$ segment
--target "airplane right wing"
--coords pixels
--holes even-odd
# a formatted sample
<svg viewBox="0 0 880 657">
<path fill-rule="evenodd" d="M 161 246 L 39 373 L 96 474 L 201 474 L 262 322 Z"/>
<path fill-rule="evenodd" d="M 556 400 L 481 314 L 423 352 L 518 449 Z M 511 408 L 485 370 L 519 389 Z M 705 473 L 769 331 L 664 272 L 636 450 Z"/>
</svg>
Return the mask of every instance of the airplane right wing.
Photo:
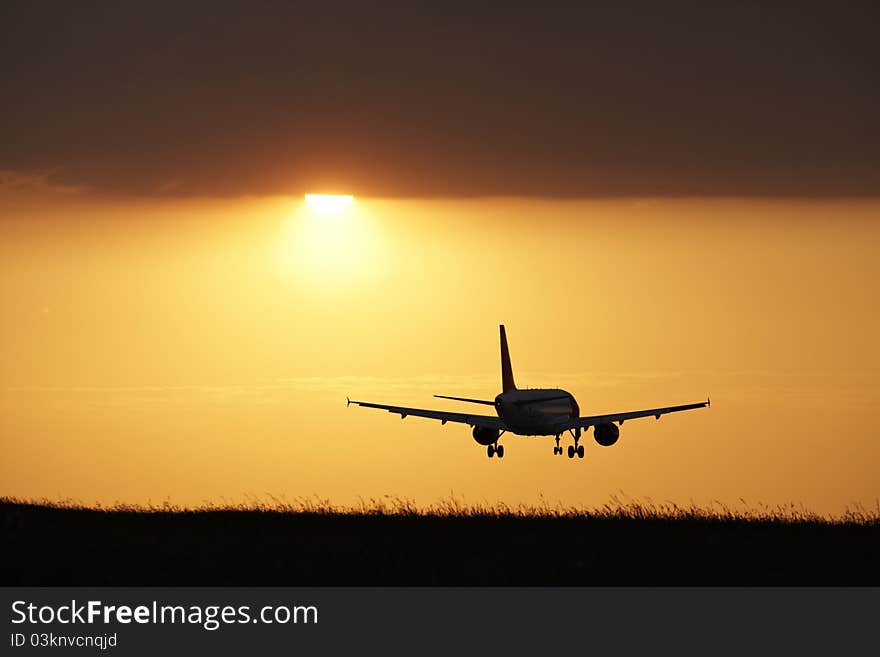
<svg viewBox="0 0 880 657">
<path fill-rule="evenodd" d="M 653 416 L 657 420 L 662 415 L 670 413 L 696 409 L 710 406 L 710 402 L 708 398 L 705 402 L 701 402 L 689 404 L 651 409 L 618 413 L 614 413 L 596 416 L 589 416 L 577 418 L 571 421 L 567 429 L 574 429 L 579 427 L 584 429 L 601 424 L 610 423 L 616 423 L 620 425 L 627 420 Z"/>
<path fill-rule="evenodd" d="M 354 404 L 365 407 L 386 410 L 391 413 L 399 414 L 402 420 L 410 415 L 412 416 L 438 420 L 443 424 L 450 422 L 466 424 L 472 427 L 495 429 L 500 431 L 507 430 L 500 418 L 496 416 L 491 416 L 449 412 L 426 409 L 409 408 L 351 400 L 347 399 L 347 404 Z"/>
</svg>

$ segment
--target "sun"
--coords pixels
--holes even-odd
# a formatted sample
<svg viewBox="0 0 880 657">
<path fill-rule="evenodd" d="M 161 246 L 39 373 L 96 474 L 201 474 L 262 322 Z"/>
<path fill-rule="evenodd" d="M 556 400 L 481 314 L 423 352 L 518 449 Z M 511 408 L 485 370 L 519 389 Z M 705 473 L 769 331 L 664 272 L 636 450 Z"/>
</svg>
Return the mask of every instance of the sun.
<svg viewBox="0 0 880 657">
<path fill-rule="evenodd" d="M 370 201 L 357 202 L 353 195 L 309 194 L 304 195 L 304 202 L 297 202 L 291 213 L 282 220 L 282 231 L 279 243 L 279 271 L 286 280 L 326 292 L 333 286 L 346 286 L 374 279 L 382 274 L 385 249 L 380 220 L 371 209 Z"/>
<path fill-rule="evenodd" d="M 310 194 L 305 194 L 305 203 L 315 212 L 319 214 L 340 214 L 349 208 L 352 204 L 354 200 L 352 195 L 311 194 Z"/>
</svg>

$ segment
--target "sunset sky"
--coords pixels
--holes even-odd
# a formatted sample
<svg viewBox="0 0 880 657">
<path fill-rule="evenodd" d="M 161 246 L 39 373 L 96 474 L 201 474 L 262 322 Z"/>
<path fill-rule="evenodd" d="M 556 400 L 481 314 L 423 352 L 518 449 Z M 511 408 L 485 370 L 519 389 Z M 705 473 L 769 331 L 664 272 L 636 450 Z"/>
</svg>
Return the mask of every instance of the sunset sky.
<svg viewBox="0 0 880 657">
<path fill-rule="evenodd" d="M 828 514 L 880 499 L 880 351 L 880 136 L 875 8 L 776 9 L 763 3 L 709 11 L 699 3 L 674 3 L 664 10 L 443 8 L 420 14 L 413 9 L 328 5 L 319 10 L 269 2 L 252 11 L 220 3 L 173 11 L 96 3 L 75 7 L 12 2 L 0 8 L 0 68 L 5 82 L 0 120 L 0 495 L 96 502 L 234 503 L 249 497 L 321 497 L 342 504 L 391 494 L 428 504 L 451 494 L 470 502 L 601 504 L 618 492 L 662 503 L 797 504 Z M 454 410 L 464 405 L 431 398 L 435 393 L 492 399 L 500 390 L 497 324 L 506 324 L 517 384 L 567 388 L 587 415 L 712 399 L 712 408 L 625 423 L 617 446 L 602 449 L 589 437 L 583 461 L 554 458 L 551 438 L 504 437 L 505 459 L 488 459 L 466 427 L 345 406 L 345 398 Z M 354 194 L 354 204 L 339 214 L 317 214 L 302 199 L 314 191 Z"/>
</svg>

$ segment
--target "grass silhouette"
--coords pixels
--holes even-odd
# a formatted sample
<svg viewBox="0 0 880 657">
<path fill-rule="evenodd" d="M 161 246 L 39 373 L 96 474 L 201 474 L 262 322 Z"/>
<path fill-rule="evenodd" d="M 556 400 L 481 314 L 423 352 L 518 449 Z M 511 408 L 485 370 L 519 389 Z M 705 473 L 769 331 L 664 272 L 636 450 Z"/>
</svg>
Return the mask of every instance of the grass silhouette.
<svg viewBox="0 0 880 657">
<path fill-rule="evenodd" d="M 0 529 L 7 556 L 0 567 L 4 585 L 523 585 L 880 584 L 880 508 L 852 507 L 839 516 L 822 516 L 797 505 L 732 508 L 718 502 L 704 506 L 632 500 L 621 494 L 596 508 L 541 504 L 533 506 L 465 502 L 453 496 L 426 507 L 393 495 L 341 507 L 321 498 L 253 498 L 237 504 L 206 504 L 191 508 L 170 504 L 89 506 L 70 500 L 53 502 L 0 498 Z"/>
</svg>

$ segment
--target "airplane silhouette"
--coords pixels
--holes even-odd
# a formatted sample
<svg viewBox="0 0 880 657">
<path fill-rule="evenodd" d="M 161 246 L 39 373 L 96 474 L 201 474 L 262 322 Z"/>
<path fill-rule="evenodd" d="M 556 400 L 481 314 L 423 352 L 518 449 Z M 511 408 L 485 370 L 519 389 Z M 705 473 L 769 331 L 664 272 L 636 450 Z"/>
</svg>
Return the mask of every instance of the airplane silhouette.
<svg viewBox="0 0 880 657">
<path fill-rule="evenodd" d="M 479 415 L 385 405 L 347 399 L 347 405 L 354 404 L 365 407 L 386 410 L 405 418 L 409 415 L 438 420 L 443 424 L 453 422 L 471 425 L 473 438 L 478 444 L 486 446 L 488 457 L 504 457 L 504 447 L 497 442 L 506 431 L 517 435 L 540 436 L 555 436 L 554 455 L 561 455 L 560 436 L 568 431 L 573 438 L 573 444 L 569 445 L 567 452 L 569 458 L 584 458 L 584 446 L 579 444 L 582 431 L 593 427 L 595 441 L 602 446 L 612 446 L 619 438 L 619 426 L 627 420 L 653 416 L 658 419 L 665 414 L 710 406 L 710 401 L 667 407 L 583 417 L 579 416 L 579 407 L 573 395 L 562 389 L 518 389 L 514 381 L 504 324 L 500 326 L 500 342 L 503 391 L 492 401 L 441 395 L 433 395 L 437 398 L 494 406 L 497 416 Z"/>
</svg>

